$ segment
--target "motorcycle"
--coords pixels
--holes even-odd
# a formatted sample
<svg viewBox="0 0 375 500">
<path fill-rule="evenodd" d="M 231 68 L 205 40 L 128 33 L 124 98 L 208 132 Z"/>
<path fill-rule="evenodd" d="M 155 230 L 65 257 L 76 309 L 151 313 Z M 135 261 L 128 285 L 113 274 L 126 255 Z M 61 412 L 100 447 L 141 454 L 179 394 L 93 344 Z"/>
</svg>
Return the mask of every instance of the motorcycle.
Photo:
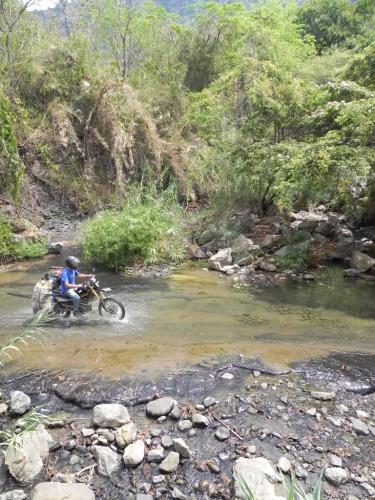
<svg viewBox="0 0 375 500">
<path fill-rule="evenodd" d="M 122 303 L 111 297 L 106 297 L 103 293 L 111 292 L 111 288 L 101 288 L 99 281 L 93 277 L 88 281 L 83 283 L 75 292 L 80 296 L 80 302 L 79 309 L 81 313 L 86 313 L 92 310 L 92 302 L 97 298 L 99 302 L 98 307 L 99 314 L 103 317 L 111 318 L 121 320 L 125 317 L 125 309 Z M 53 291 L 52 298 L 53 308 L 53 312 L 68 318 L 73 310 L 73 302 L 58 291 Z"/>
</svg>

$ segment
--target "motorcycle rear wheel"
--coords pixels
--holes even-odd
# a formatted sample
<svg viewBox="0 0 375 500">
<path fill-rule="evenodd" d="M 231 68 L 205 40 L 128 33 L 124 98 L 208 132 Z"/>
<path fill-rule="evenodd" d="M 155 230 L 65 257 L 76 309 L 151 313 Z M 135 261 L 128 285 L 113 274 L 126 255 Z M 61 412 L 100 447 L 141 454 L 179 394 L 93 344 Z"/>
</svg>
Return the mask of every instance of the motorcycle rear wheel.
<svg viewBox="0 0 375 500">
<path fill-rule="evenodd" d="M 123 305 L 118 301 L 112 298 L 104 298 L 99 304 L 99 314 L 103 317 L 110 317 L 115 319 L 122 320 L 125 316 L 125 309 Z"/>
</svg>

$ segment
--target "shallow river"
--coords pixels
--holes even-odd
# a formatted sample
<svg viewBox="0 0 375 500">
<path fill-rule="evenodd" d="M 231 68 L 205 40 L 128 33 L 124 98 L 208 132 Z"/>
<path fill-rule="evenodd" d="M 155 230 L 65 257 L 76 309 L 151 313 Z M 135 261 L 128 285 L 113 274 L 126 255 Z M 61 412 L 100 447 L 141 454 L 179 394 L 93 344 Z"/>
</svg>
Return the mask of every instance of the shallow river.
<svg viewBox="0 0 375 500">
<path fill-rule="evenodd" d="M 260 355 L 269 363 L 284 365 L 297 360 L 334 351 L 363 351 L 375 353 L 375 317 L 374 284 L 342 279 L 342 269 L 332 268 L 320 270 L 314 283 L 291 283 L 278 287 L 259 290 L 252 288 L 234 289 L 230 280 L 214 272 L 207 272 L 196 267 L 183 267 L 169 278 L 159 279 L 128 278 L 106 272 L 97 273 L 102 285 L 112 287 L 114 295 L 126 305 L 126 320 L 119 322 L 107 322 L 101 319 L 95 310 L 87 319 L 56 319 L 47 330 L 44 348 L 33 341 L 24 351 L 24 355 L 7 366 L 12 369 L 44 368 L 48 369 L 63 368 L 94 370 L 107 375 L 117 376 L 131 372 L 144 372 L 148 374 L 172 368 L 216 354 L 239 353 L 246 355 Z M 30 270 L 0 273 L 0 346 L 19 333 L 31 318 L 31 302 L 23 297 L 14 297 L 13 293 L 31 297 L 33 286 L 49 265 L 61 265 L 61 259 L 55 257 L 32 263 L 22 264 Z"/>
</svg>

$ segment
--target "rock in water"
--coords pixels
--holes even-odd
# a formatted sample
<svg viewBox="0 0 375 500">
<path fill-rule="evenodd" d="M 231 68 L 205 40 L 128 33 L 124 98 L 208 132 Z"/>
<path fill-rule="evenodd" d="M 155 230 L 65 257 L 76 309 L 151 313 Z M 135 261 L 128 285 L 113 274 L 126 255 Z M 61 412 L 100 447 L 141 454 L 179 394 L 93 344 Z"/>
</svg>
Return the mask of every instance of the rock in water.
<svg viewBox="0 0 375 500">
<path fill-rule="evenodd" d="M 145 450 L 143 440 L 139 440 L 134 443 L 127 446 L 124 452 L 123 458 L 125 465 L 130 467 L 134 467 L 140 464 L 144 458 Z"/>
<path fill-rule="evenodd" d="M 338 486 L 342 484 L 347 481 L 348 477 L 346 470 L 339 467 L 330 467 L 325 469 L 324 474 L 327 480 L 336 486 Z"/>
<path fill-rule="evenodd" d="M 136 440 L 137 430 L 137 428 L 135 424 L 131 422 L 132 423 L 126 424 L 118 429 L 115 434 L 115 438 L 117 443 L 119 447 L 124 448 Z"/>
<path fill-rule="evenodd" d="M 130 419 L 127 408 L 121 404 L 99 404 L 94 407 L 93 412 L 93 423 L 99 427 L 111 427 L 115 428 L 126 424 L 130 422 Z"/>
<path fill-rule="evenodd" d="M 61 242 L 54 242 L 49 244 L 47 252 L 49 253 L 47 254 L 54 254 L 59 255 L 62 253 L 63 245 Z"/>
<path fill-rule="evenodd" d="M 76 483 L 45 482 L 37 485 L 32 492 L 31 500 L 95 500 L 95 496 L 93 491 L 87 485 Z"/>
<path fill-rule="evenodd" d="M 231 248 L 225 248 L 227 249 L 222 249 L 217 252 L 216 254 L 211 257 L 210 258 L 208 262 L 208 268 L 214 270 L 221 270 L 222 267 L 227 265 L 231 265 L 232 261 Z"/>
<path fill-rule="evenodd" d="M 26 484 L 32 482 L 40 472 L 43 466 L 43 460 L 48 456 L 49 448 L 49 443 L 52 442 L 52 438 L 42 425 L 39 425 L 35 431 L 25 433 L 17 439 L 15 444 L 8 447 L 5 453 L 5 462 L 11 475 L 18 481 Z"/>
<path fill-rule="evenodd" d="M 271 465 L 266 459 L 262 458 L 249 459 L 240 457 L 235 463 L 233 468 L 233 472 L 235 483 L 235 498 L 240 499 L 247 499 L 245 484 L 250 489 L 252 493 L 256 495 L 256 500 L 285 500 L 284 497 L 280 497 L 276 495 L 273 483 L 280 481 L 280 479 L 273 469 Z"/>
<path fill-rule="evenodd" d="M 14 490 L 6 493 L 0 494 L 0 500 L 25 500 L 27 497 L 26 493 L 22 490 Z"/>
<path fill-rule="evenodd" d="M 94 446 L 91 448 L 94 457 L 97 462 L 98 469 L 98 473 L 106 477 L 112 477 L 110 476 L 120 468 L 121 458 L 115 451 L 108 447 L 102 446 Z"/>
<path fill-rule="evenodd" d="M 14 391 L 10 393 L 10 412 L 16 415 L 22 415 L 26 413 L 30 409 L 31 403 L 30 397 L 21 391 Z"/>
<path fill-rule="evenodd" d="M 147 404 L 146 409 L 147 414 L 155 418 L 162 416 L 168 415 L 172 410 L 174 406 L 174 400 L 168 396 L 163 398 L 157 399 L 152 401 Z"/>
<path fill-rule="evenodd" d="M 165 473 L 169 473 L 173 472 L 178 469 L 180 456 L 178 452 L 170 452 L 167 456 L 159 466 L 160 471 Z"/>
<path fill-rule="evenodd" d="M 375 264 L 375 259 L 373 259 L 367 255 L 358 251 L 354 251 L 350 260 L 351 268 L 358 270 L 360 272 L 365 272 L 372 268 Z"/>
</svg>

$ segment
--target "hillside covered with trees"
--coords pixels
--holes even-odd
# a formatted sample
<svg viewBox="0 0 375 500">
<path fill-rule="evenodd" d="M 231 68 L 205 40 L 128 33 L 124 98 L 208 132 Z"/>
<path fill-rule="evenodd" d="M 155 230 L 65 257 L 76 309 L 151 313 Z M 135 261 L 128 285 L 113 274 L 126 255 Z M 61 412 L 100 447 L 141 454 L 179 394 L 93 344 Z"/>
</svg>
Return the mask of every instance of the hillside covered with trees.
<svg viewBox="0 0 375 500">
<path fill-rule="evenodd" d="M 0 159 L 0 196 L 16 205 L 21 201 L 37 211 L 40 204 L 38 186 L 42 185 L 57 199 L 87 215 L 103 208 L 119 209 L 137 192 L 147 193 L 148 200 L 159 200 L 166 192 L 170 207 L 173 192 L 175 207 L 205 207 L 222 218 L 241 208 L 249 208 L 260 214 L 324 204 L 370 222 L 374 221 L 375 186 L 373 180 L 375 161 L 375 7 L 373 0 L 308 0 L 299 4 L 274 0 L 251 6 L 240 3 L 208 2 L 187 18 L 180 18 L 155 2 L 138 0 L 85 0 L 70 3 L 62 0 L 56 8 L 43 16 L 27 8 L 32 1 L 3 0 L 0 4 L 0 136 L 2 153 Z M 11 228 L 3 218 L 2 231 L 8 234 Z M 174 9 L 173 2 L 164 2 L 165 8 Z"/>
</svg>

